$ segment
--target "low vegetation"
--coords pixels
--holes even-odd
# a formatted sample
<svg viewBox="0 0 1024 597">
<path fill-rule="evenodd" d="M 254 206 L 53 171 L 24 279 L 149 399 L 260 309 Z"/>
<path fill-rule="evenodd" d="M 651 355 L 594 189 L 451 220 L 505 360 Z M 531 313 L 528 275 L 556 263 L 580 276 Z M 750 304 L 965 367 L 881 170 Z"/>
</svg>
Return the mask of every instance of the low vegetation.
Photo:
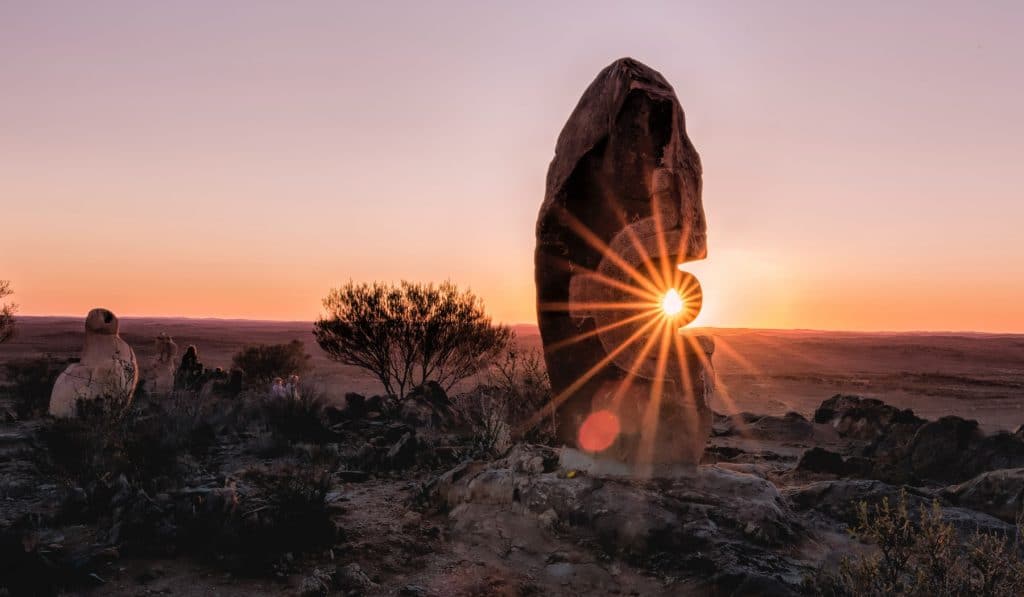
<svg viewBox="0 0 1024 597">
<path fill-rule="evenodd" d="M 51 391 L 58 376 L 68 364 L 67 360 L 49 356 L 31 358 L 11 361 L 4 364 L 4 373 L 8 386 L 7 390 L 12 398 L 17 416 L 22 419 L 41 416 L 47 412 Z"/>
<path fill-rule="evenodd" d="M 14 315 L 17 310 L 17 305 L 2 301 L 7 297 L 13 294 L 9 281 L 5 280 L 0 280 L 0 343 L 3 343 L 13 337 L 15 321 Z"/>
<path fill-rule="evenodd" d="M 247 346 L 235 355 L 232 360 L 233 367 L 241 369 L 248 381 L 258 383 L 265 386 L 277 377 L 286 378 L 296 374 L 300 376 L 311 370 L 311 357 L 306 351 L 302 341 L 294 340 L 288 343 L 280 344 L 261 344 Z"/>
<path fill-rule="evenodd" d="M 922 504 L 914 517 L 908 504 L 906 491 L 901 491 L 894 505 L 886 498 L 871 508 L 865 501 L 858 504 L 858 522 L 850 531 L 852 536 L 870 545 L 872 551 L 859 557 L 843 558 L 838 571 L 823 574 L 811 588 L 814 593 L 846 597 L 900 595 L 927 596 L 973 596 L 1014 597 L 1024 594 L 1024 514 L 1019 521 L 1014 535 L 979 531 L 961 532 L 945 519 L 942 508 L 937 501 L 928 506 Z"/>
<path fill-rule="evenodd" d="M 551 397 L 550 386 L 541 351 L 537 349 L 523 349 L 513 340 L 487 371 L 486 383 L 479 386 L 473 391 L 457 395 L 454 399 L 457 410 L 472 427 L 478 451 L 483 454 L 495 455 L 503 453 L 515 439 L 522 439 L 536 443 L 550 443 L 555 436 L 554 418 L 526 430 L 523 425 L 547 404 Z"/>
</svg>

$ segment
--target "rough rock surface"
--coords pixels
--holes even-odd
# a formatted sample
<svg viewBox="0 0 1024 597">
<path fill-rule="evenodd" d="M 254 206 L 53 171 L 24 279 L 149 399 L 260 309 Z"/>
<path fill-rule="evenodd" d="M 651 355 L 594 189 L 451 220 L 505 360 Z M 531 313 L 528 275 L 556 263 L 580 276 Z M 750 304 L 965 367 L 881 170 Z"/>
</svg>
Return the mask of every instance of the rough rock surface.
<svg viewBox="0 0 1024 597">
<path fill-rule="evenodd" d="M 684 114 L 673 89 L 660 73 L 628 57 L 606 67 L 586 90 L 562 131 L 548 172 L 545 198 L 538 217 L 535 263 L 539 323 L 558 414 L 560 439 L 567 445 L 579 446 L 579 432 L 586 418 L 597 410 L 611 410 L 619 422 L 618 440 L 604 455 L 625 461 L 699 462 L 712 421 L 707 401 L 711 389 L 710 356 L 714 345 L 709 339 L 685 335 L 668 344 L 668 367 L 663 376 L 655 373 L 660 350 L 641 350 L 648 340 L 657 340 L 659 315 L 622 322 L 637 313 L 638 307 L 608 308 L 607 304 L 649 302 L 654 309 L 669 287 L 698 289 L 695 277 L 678 271 L 675 265 L 706 256 L 706 227 L 701 198 L 701 167 L 699 158 L 686 133 Z M 664 386 L 655 387 L 654 377 L 665 377 Z M 697 301 L 700 294 L 695 289 L 690 300 Z"/>
<path fill-rule="evenodd" d="M 816 446 L 804 452 L 797 465 L 797 470 L 808 472 L 829 474 L 838 476 L 842 476 L 848 474 L 851 468 L 840 454 Z"/>
<path fill-rule="evenodd" d="M 802 415 L 795 412 L 789 412 L 782 416 L 762 415 L 744 412 L 730 416 L 718 416 L 713 427 L 715 435 L 724 436 L 736 435 L 753 439 L 797 442 L 809 440 L 814 433 L 814 425 Z"/>
<path fill-rule="evenodd" d="M 814 423 L 832 425 L 841 436 L 857 439 L 869 440 L 874 439 L 886 433 L 893 424 L 902 424 L 917 426 L 922 425 L 925 421 L 917 417 L 909 410 L 900 410 L 876 399 L 864 398 L 858 396 L 838 394 L 822 403 L 814 414 Z"/>
<path fill-rule="evenodd" d="M 1007 468 L 1024 467 L 1024 439 L 1009 433 L 982 434 L 976 421 L 949 416 L 921 425 L 909 439 L 904 433 L 895 433 L 865 452 L 873 459 L 874 466 L 870 473 L 877 478 L 894 482 L 927 481 L 954 483 L 965 481 L 986 471 Z"/>
<path fill-rule="evenodd" d="M 412 389 L 401 405 L 400 416 L 403 421 L 417 429 L 421 433 L 432 431 L 448 431 L 455 423 L 455 415 L 451 399 L 440 385 L 432 381 Z"/>
<path fill-rule="evenodd" d="M 873 506 L 885 499 L 894 506 L 897 502 L 901 487 L 870 479 L 841 479 L 816 482 L 782 489 L 782 493 L 796 512 L 809 512 L 853 525 L 857 524 L 857 506 L 863 502 Z M 990 515 L 969 509 L 956 507 L 945 507 L 943 511 L 944 519 L 965 533 L 977 530 L 1005 533 L 1013 531 L 1010 525 Z M 907 493 L 908 513 L 913 520 L 918 517 L 922 506 L 929 507 L 935 497 L 915 488 L 903 486 Z"/>
<path fill-rule="evenodd" d="M 765 479 L 713 466 L 690 467 L 674 477 L 640 482 L 616 477 L 594 476 L 560 466 L 556 451 L 538 446 L 517 445 L 506 458 L 490 463 L 465 463 L 441 476 L 431 489 L 435 500 L 450 516 L 457 528 L 478 528 L 498 513 L 511 513 L 536 527 L 571 534 L 578 541 L 591 544 L 606 553 L 647 564 L 660 562 L 693 575 L 682 581 L 682 586 L 715 590 L 763 593 L 788 593 L 795 589 L 810 564 L 793 557 L 794 545 L 800 543 L 800 525 L 777 488 Z"/>
<path fill-rule="evenodd" d="M 966 482 L 948 487 L 941 492 L 943 497 L 954 504 L 989 514 L 1010 523 L 1016 522 L 1024 511 L 1024 468 L 1013 468 L 986 472 Z"/>
<path fill-rule="evenodd" d="M 119 335 L 119 320 L 110 310 L 98 308 L 90 311 L 85 321 L 85 340 L 81 359 L 67 367 L 56 380 L 50 399 L 49 410 L 51 415 L 61 418 L 73 417 L 77 414 L 76 405 L 79 400 L 91 401 L 98 398 L 118 402 L 117 407 L 126 407 L 130 402 L 138 380 L 138 364 L 133 350 Z"/>
</svg>

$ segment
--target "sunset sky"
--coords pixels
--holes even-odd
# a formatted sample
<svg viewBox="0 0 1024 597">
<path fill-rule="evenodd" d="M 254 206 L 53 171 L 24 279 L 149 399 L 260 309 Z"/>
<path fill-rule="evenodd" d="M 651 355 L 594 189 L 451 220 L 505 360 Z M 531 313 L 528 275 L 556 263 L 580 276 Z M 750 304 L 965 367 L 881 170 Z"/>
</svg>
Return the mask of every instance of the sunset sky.
<svg viewBox="0 0 1024 597">
<path fill-rule="evenodd" d="M 496 319 L 511 323 L 536 322 L 533 277 L 534 225 L 557 135 L 583 90 L 603 66 L 629 55 L 659 70 L 673 84 L 686 112 L 689 135 L 702 156 L 710 257 L 692 268 L 706 291 L 702 325 L 867 330 L 1024 330 L 1024 2 L 341 2 L 62 2 L 1 0 L 0 16 L 0 279 L 10 279 L 22 314 L 81 314 L 102 305 L 120 314 L 311 320 L 329 289 L 346 281 L 451 280 L 479 293 Z"/>
</svg>

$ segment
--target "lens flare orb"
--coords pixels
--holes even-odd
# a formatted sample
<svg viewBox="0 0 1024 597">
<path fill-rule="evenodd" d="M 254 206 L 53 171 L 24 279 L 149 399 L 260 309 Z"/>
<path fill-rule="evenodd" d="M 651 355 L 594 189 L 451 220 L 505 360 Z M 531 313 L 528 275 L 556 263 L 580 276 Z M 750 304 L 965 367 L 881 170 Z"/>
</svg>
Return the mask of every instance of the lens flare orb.
<svg viewBox="0 0 1024 597">
<path fill-rule="evenodd" d="M 609 448 L 619 436 L 621 427 L 618 417 L 613 413 L 607 410 L 600 410 L 589 415 L 579 429 L 579 444 L 582 449 L 588 452 L 600 452 Z"/>
</svg>

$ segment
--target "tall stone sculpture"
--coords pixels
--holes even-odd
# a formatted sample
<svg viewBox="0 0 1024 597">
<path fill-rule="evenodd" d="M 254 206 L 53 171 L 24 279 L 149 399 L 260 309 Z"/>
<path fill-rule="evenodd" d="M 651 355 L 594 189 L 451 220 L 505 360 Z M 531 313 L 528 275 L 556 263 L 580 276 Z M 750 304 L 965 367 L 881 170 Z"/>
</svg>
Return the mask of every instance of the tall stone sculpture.
<svg viewBox="0 0 1024 597">
<path fill-rule="evenodd" d="M 560 134 L 547 177 L 546 195 L 538 216 L 535 267 L 539 319 L 560 438 L 566 445 L 585 449 L 600 457 L 641 465 L 698 463 L 710 432 L 711 357 L 713 341 L 681 331 L 699 312 L 701 297 L 698 280 L 678 268 L 681 263 L 706 257 L 706 225 L 701 199 L 701 163 L 686 133 L 684 114 L 672 88 L 659 72 L 627 57 L 607 66 L 587 89 Z"/>
<path fill-rule="evenodd" d="M 138 379 L 138 367 L 136 357 L 132 349 L 119 335 L 119 320 L 110 310 L 98 308 L 90 311 L 86 318 L 84 347 L 79 362 L 71 364 L 58 376 L 51 394 L 49 409 L 51 415 L 62 418 L 74 417 L 77 413 L 77 401 L 82 400 L 90 401 L 102 398 L 113 411 L 122 410 L 130 404 Z"/>
</svg>

